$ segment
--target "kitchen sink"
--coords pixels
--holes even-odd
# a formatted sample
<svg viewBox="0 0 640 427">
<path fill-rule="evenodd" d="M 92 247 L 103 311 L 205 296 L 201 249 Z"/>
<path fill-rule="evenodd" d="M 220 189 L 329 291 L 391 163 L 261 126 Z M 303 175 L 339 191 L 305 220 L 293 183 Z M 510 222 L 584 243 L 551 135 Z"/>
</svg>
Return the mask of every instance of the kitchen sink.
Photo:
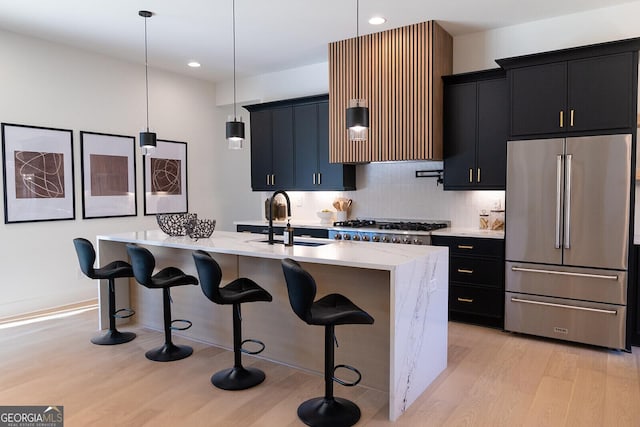
<svg viewBox="0 0 640 427">
<path fill-rule="evenodd" d="M 328 244 L 329 242 L 306 241 L 296 241 L 294 240 L 293 244 L 296 246 L 308 246 L 313 247 L 322 246 Z M 285 242 L 282 240 L 274 240 L 274 244 L 282 244 Z M 266 240 L 261 240 L 258 242 L 267 243 L 268 243 L 268 239 Z"/>
</svg>

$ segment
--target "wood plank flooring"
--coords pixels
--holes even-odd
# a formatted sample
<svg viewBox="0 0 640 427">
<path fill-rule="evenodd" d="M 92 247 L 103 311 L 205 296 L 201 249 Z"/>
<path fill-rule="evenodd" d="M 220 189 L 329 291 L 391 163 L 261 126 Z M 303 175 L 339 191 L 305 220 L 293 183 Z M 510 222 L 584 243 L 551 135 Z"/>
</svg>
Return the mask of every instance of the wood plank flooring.
<svg viewBox="0 0 640 427">
<path fill-rule="evenodd" d="M 239 392 L 226 392 L 215 388 L 208 382 L 212 373 L 232 365 L 232 352 L 178 337 L 174 341 L 193 345 L 194 355 L 181 361 L 162 363 L 147 361 L 144 351 L 161 344 L 163 334 L 132 325 L 121 329 L 135 331 L 139 336 L 132 342 L 117 346 L 95 346 L 89 342 L 98 322 L 96 310 L 74 316 L 0 330 L 0 405 L 64 405 L 65 426 L 300 426 L 295 410 L 300 402 L 323 393 L 323 380 L 318 376 L 249 356 L 243 358 L 245 364 L 262 368 L 267 374 L 266 382 L 256 388 Z M 361 387 L 347 388 L 336 385 L 335 394 L 354 400 L 363 411 L 360 426 L 640 426 L 640 348 L 634 348 L 633 354 L 521 336 L 487 328 L 451 322 L 449 326 L 449 352 L 448 367 L 410 409 L 394 424 L 387 420 L 386 394 Z"/>
</svg>

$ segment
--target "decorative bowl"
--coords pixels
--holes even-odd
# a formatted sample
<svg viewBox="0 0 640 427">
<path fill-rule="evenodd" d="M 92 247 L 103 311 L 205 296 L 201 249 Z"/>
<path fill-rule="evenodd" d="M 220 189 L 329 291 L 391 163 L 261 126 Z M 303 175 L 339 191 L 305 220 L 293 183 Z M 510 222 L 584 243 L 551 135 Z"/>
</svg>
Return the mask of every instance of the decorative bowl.
<svg viewBox="0 0 640 427">
<path fill-rule="evenodd" d="M 157 223 L 162 231 L 170 236 L 185 236 L 187 231 L 185 227 L 188 221 L 195 220 L 197 219 L 197 214 L 193 213 L 181 213 L 179 214 L 156 214 Z"/>
<path fill-rule="evenodd" d="M 321 224 L 330 224 L 332 221 L 334 215 L 334 211 L 318 211 L 317 214 L 321 221 Z"/>
<path fill-rule="evenodd" d="M 196 240 L 200 238 L 209 238 L 212 234 L 215 228 L 216 223 L 216 219 L 192 219 L 187 222 L 185 226 L 187 234 L 192 238 Z"/>
</svg>

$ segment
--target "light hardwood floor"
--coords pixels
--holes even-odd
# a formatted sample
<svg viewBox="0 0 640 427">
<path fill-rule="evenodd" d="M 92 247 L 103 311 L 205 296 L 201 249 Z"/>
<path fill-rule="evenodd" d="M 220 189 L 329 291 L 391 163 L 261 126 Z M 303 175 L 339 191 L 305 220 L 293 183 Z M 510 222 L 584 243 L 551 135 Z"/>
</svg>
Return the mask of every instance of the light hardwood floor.
<svg viewBox="0 0 640 427">
<path fill-rule="evenodd" d="M 192 344 L 195 354 L 181 361 L 162 363 L 148 361 L 144 356 L 145 351 L 160 344 L 163 338 L 161 333 L 132 326 L 121 329 L 135 331 L 139 336 L 132 342 L 117 346 L 95 346 L 88 341 L 96 327 L 96 310 L 75 316 L 7 329 L 0 329 L 0 405 L 64 405 L 65 426 L 299 426 L 296 409 L 300 401 L 323 394 L 323 380 L 318 376 L 244 355 L 245 364 L 260 367 L 267 375 L 266 382 L 256 388 L 239 392 L 228 392 L 216 389 L 208 382 L 212 373 L 232 365 L 232 354 L 228 351 L 177 337 L 176 342 Z M 380 392 L 359 387 L 347 388 L 336 385 L 336 395 L 352 399 L 360 406 L 363 415 L 359 426 L 640 426 L 640 348 L 634 348 L 633 354 L 514 335 L 497 330 L 451 322 L 449 326 L 449 350 L 448 367 L 410 409 L 394 424 L 387 420 L 386 396 Z"/>
</svg>

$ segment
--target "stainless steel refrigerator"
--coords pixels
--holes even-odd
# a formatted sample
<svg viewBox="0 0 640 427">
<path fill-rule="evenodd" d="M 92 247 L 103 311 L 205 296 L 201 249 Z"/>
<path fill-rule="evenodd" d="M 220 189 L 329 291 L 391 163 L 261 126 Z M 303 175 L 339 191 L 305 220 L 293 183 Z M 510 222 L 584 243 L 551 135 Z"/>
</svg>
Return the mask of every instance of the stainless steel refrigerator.
<svg viewBox="0 0 640 427">
<path fill-rule="evenodd" d="M 625 347 L 631 174 L 631 134 L 535 140 L 507 141 L 506 221 L 505 330 L 621 349 Z"/>
</svg>

